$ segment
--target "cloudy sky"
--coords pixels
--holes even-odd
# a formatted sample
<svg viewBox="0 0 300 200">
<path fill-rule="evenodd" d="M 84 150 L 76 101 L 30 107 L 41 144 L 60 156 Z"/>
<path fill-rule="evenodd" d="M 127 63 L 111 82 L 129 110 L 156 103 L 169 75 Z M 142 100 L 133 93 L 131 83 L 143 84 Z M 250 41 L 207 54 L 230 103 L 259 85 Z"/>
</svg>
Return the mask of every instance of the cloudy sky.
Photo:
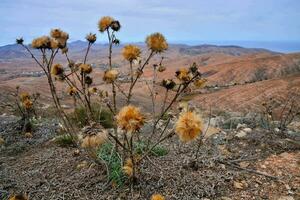
<svg viewBox="0 0 300 200">
<path fill-rule="evenodd" d="M 0 0 L 0 22 L 1 30 L 0 45 L 13 43 L 16 37 L 23 36 L 26 42 L 37 36 L 47 34 L 51 28 L 59 27 L 70 33 L 71 40 L 83 39 L 87 32 L 97 32 L 97 23 L 100 17 L 106 15 L 112 16 L 120 21 L 123 27 L 118 37 L 124 42 L 136 41 L 143 41 L 146 35 L 150 33 L 159 31 L 166 35 L 169 41 L 174 42 L 183 41 L 214 41 L 218 40 L 222 41 L 231 40 L 263 41 L 282 40 L 300 41 L 300 0 L 104 0 Z"/>
</svg>

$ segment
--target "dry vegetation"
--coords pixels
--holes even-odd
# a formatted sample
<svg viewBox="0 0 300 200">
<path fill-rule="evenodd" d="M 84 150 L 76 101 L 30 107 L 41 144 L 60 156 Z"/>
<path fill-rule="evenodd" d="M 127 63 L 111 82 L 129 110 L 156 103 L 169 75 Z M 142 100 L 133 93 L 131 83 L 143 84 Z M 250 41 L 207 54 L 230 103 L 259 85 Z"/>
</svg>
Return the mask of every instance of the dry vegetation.
<svg viewBox="0 0 300 200">
<path fill-rule="evenodd" d="M 164 54 L 169 48 L 166 38 L 160 33 L 151 34 L 145 38 L 146 49 L 130 44 L 124 46 L 120 52 L 128 67 L 118 68 L 114 62 L 113 51 L 120 43 L 118 32 L 122 30 L 120 22 L 106 15 L 99 20 L 98 31 L 108 39 L 107 64 L 101 78 L 88 59 L 97 38 L 96 34 L 90 33 L 86 35 L 87 47 L 80 61 L 74 62 L 68 48 L 69 34 L 59 29 L 51 29 L 49 36 L 42 36 L 33 40 L 29 49 L 21 37 L 15 41 L 21 45 L 45 74 L 55 111 L 56 120 L 55 130 L 47 132 L 51 140 L 43 135 L 43 131 L 48 131 L 37 120 L 36 105 L 39 94 L 31 95 L 25 92 L 19 93 L 19 86 L 13 97 L 14 103 L 4 103 L 3 107 L 11 107 L 19 113 L 22 123 L 22 131 L 27 139 L 34 141 L 32 145 L 44 151 L 40 152 L 29 148 L 27 144 L 22 143 L 22 135 L 13 136 L 14 126 L 20 122 L 3 122 L 5 140 L 1 137 L 0 144 L 9 149 L 3 151 L 7 157 L 14 152 L 17 156 L 24 151 L 14 149 L 13 144 L 28 150 L 19 161 L 1 159 L 5 170 L 0 175 L 4 177 L 0 190 L 1 198 L 13 200 L 27 199 L 147 199 L 156 200 L 179 199 L 258 199 L 269 198 L 278 199 L 282 196 L 297 197 L 299 193 L 299 158 L 299 136 L 288 133 L 289 126 L 300 118 L 299 92 L 290 93 L 284 98 L 268 99 L 259 109 L 259 117 L 250 118 L 249 123 L 239 119 L 222 116 L 222 122 L 218 124 L 216 119 L 222 115 L 216 112 L 219 98 L 209 102 L 201 101 L 204 107 L 206 102 L 211 109 L 201 110 L 187 101 L 191 99 L 204 98 L 211 91 L 210 77 L 204 79 L 202 70 L 196 62 L 173 71 L 172 77 L 165 78 L 164 74 L 168 69 Z M 270 172 L 269 164 L 274 160 L 274 155 L 278 154 L 280 159 L 290 158 L 292 164 L 289 168 L 290 175 L 283 173 L 279 176 L 278 171 Z M 268 69 L 258 68 L 252 76 L 252 83 L 268 79 Z M 147 110 L 141 107 L 138 95 L 135 90 L 143 86 L 143 94 L 151 100 Z M 14 187 L 8 185 L 9 180 L 13 180 L 15 175 L 21 178 Z M 194 98 L 188 95 L 205 91 L 209 92 L 199 97 Z M 40 184 L 34 166 L 44 178 Z M 99 87 L 94 83 L 101 79 L 106 87 Z M 71 101 L 72 107 L 65 107 L 63 101 Z M 57 62 L 59 56 L 64 58 L 67 64 Z M 34 177 L 19 172 L 23 170 L 32 173 Z M 287 151 L 292 153 L 282 157 L 282 153 Z M 35 129 L 26 128 L 31 122 Z M 205 62 L 211 58 L 202 58 L 201 63 Z"/>
</svg>

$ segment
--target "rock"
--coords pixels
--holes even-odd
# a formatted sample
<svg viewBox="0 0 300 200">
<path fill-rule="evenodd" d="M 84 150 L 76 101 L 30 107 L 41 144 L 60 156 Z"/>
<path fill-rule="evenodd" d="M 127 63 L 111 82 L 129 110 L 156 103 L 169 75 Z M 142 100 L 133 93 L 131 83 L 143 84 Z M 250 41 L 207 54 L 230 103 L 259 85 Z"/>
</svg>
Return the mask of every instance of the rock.
<svg viewBox="0 0 300 200">
<path fill-rule="evenodd" d="M 281 132 L 280 131 L 280 129 L 278 128 L 274 128 L 274 131 L 277 133 Z"/>
<path fill-rule="evenodd" d="M 204 130 L 208 129 L 207 130 L 205 137 L 207 138 L 213 135 L 217 134 L 221 132 L 221 129 L 211 126 L 209 127 L 207 128 L 209 129 L 205 128 Z"/>
<path fill-rule="evenodd" d="M 234 188 L 239 189 L 243 189 L 244 188 L 242 183 L 240 182 L 234 181 L 233 184 Z"/>
<path fill-rule="evenodd" d="M 232 117 L 224 121 L 224 124 L 223 122 L 222 128 L 227 129 L 231 129 L 238 128 L 236 127 L 240 124 L 243 125 L 241 124 L 246 124 L 246 126 L 251 125 L 252 128 L 253 123 L 255 123 L 252 119 L 244 117 Z"/>
<path fill-rule="evenodd" d="M 277 199 L 278 200 L 293 200 L 295 199 L 291 196 L 282 196 Z"/>
<path fill-rule="evenodd" d="M 238 124 L 236 129 L 240 129 L 247 128 L 247 125 L 245 124 L 239 124 L 241 123 Z"/>
<path fill-rule="evenodd" d="M 221 197 L 221 200 L 233 200 L 231 198 L 227 197 Z"/>
<path fill-rule="evenodd" d="M 5 144 L 5 140 L 1 137 L 0 138 L 0 145 L 1 145 Z"/>
<path fill-rule="evenodd" d="M 217 116 L 210 119 L 210 125 L 214 126 L 215 127 L 220 127 L 224 122 L 224 118 L 220 116 Z"/>
<path fill-rule="evenodd" d="M 243 131 L 247 133 L 251 133 L 252 131 L 252 129 L 250 128 L 244 128 Z"/>
<path fill-rule="evenodd" d="M 78 149 L 77 149 L 73 152 L 73 156 L 78 156 L 80 154 L 80 150 Z"/>
<path fill-rule="evenodd" d="M 84 169 L 82 168 L 87 168 L 88 166 L 88 165 L 87 161 L 82 161 L 82 162 L 78 164 L 76 168 L 79 170 Z"/>
<path fill-rule="evenodd" d="M 241 163 L 240 161 L 239 166 L 243 168 L 247 168 L 249 165 L 249 163 L 244 161 L 242 162 Z"/>
<path fill-rule="evenodd" d="M 246 136 L 248 134 L 244 131 L 242 130 L 238 132 L 235 136 L 239 138 L 242 138 Z"/>
<path fill-rule="evenodd" d="M 289 129 L 295 132 L 300 132 L 300 122 L 299 121 L 295 121 L 291 123 L 286 127 Z"/>
</svg>

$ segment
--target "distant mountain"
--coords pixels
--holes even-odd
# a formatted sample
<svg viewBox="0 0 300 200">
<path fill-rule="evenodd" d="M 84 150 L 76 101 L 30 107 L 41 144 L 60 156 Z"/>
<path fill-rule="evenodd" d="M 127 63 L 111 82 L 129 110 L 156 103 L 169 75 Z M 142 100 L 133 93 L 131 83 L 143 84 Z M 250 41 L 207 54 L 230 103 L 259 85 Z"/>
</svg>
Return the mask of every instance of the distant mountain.
<svg viewBox="0 0 300 200">
<path fill-rule="evenodd" d="M 209 45 L 205 44 L 205 45 L 192 46 L 181 44 L 170 44 L 170 49 L 178 51 L 181 54 L 191 55 L 191 56 L 204 54 L 211 53 L 221 53 L 234 56 L 257 53 L 277 53 L 266 49 L 252 48 L 245 48 L 237 46 L 225 46 Z M 0 60 L 7 59 L 13 59 L 28 58 L 28 55 L 24 49 L 19 45 L 15 44 L 10 44 L 12 45 L 7 45 L 0 47 Z M 86 41 L 76 40 L 78 41 L 70 42 L 68 45 L 70 53 L 76 54 L 81 53 L 85 51 L 88 45 Z M 93 50 L 96 51 L 106 50 L 107 44 L 96 43 L 92 47 Z M 142 48 L 146 48 L 144 43 L 133 43 L 139 46 Z M 122 44 L 115 47 L 118 50 L 126 44 Z M 37 53 L 36 49 L 32 51 Z"/>
<path fill-rule="evenodd" d="M 248 54 L 257 53 L 277 53 L 266 49 L 256 48 L 246 48 L 238 46 L 232 46 L 230 45 L 226 46 L 222 46 L 205 44 L 203 45 L 193 46 L 181 48 L 180 49 L 179 51 L 184 54 L 191 55 L 195 55 L 211 53 L 221 53 L 230 55 L 237 56 Z"/>
</svg>

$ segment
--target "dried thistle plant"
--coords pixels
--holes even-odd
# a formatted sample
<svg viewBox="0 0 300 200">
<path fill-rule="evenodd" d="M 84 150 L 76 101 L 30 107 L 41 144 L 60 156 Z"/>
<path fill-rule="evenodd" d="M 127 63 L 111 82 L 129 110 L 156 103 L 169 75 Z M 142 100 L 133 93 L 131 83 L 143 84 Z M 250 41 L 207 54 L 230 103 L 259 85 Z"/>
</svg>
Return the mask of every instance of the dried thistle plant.
<svg viewBox="0 0 300 200">
<path fill-rule="evenodd" d="M 197 66 L 194 64 L 190 67 L 183 68 L 177 71 L 174 75 L 174 79 L 166 79 L 158 84 L 159 73 L 168 69 L 163 63 L 164 57 L 162 56 L 159 63 L 150 63 L 154 57 L 163 54 L 169 47 L 167 40 L 161 33 L 155 33 L 151 34 L 146 38 L 147 52 L 142 55 L 142 50 L 138 46 L 132 45 L 125 45 L 122 51 L 122 55 L 129 65 L 129 81 L 123 85 L 119 78 L 119 71 L 114 67 L 112 55 L 113 46 L 119 44 L 120 42 L 116 35 L 120 30 L 121 26 L 120 22 L 109 16 L 105 16 L 100 19 L 98 23 L 98 28 L 101 34 L 107 34 L 108 44 L 108 66 L 103 75 L 103 84 L 110 86 L 110 91 L 99 90 L 94 86 L 94 82 L 98 77 L 93 76 L 94 69 L 88 61 L 88 56 L 92 45 L 96 42 L 97 38 L 96 34 L 89 33 L 85 38 L 88 42 L 85 54 L 83 56 L 82 62 L 75 62 L 71 60 L 68 51 L 68 44 L 69 34 L 59 29 L 52 29 L 49 35 L 36 38 L 32 41 L 31 46 L 41 52 L 41 57 L 35 56 L 29 47 L 23 44 L 23 39 L 17 39 L 16 42 L 25 48 L 39 66 L 45 72 L 54 104 L 57 109 L 65 129 L 73 139 L 75 144 L 85 149 L 93 159 L 97 160 L 97 150 L 105 142 L 115 144 L 114 151 L 122 155 L 123 165 L 123 171 L 132 181 L 138 177 L 139 165 L 150 153 L 154 148 L 177 133 L 182 141 L 189 141 L 195 139 L 202 132 L 202 121 L 195 113 L 189 112 L 181 114 L 178 121 L 173 129 L 168 128 L 173 116 L 170 112 L 173 106 L 184 92 L 188 88 L 193 84 L 200 87 L 204 84 Z M 67 86 L 66 93 L 74 99 L 74 107 L 83 106 L 87 113 L 88 122 L 91 129 L 98 127 L 97 131 L 84 136 L 80 141 L 76 140 L 78 133 L 82 131 L 72 122 L 61 104 L 61 98 L 58 94 L 55 80 L 59 80 Z M 133 105 L 134 89 L 142 83 L 141 77 L 147 67 L 153 70 L 152 76 L 150 81 L 146 81 L 152 101 L 152 116 L 147 118 L 137 106 Z M 113 131 L 107 131 L 105 137 L 99 131 L 98 121 L 94 118 L 92 106 L 93 102 L 101 102 L 100 110 L 105 105 L 114 117 Z M 59 52 L 65 57 L 68 63 L 66 67 L 59 63 L 53 63 Z M 141 137 L 145 142 L 146 146 L 140 154 L 136 154 L 136 144 L 141 141 Z M 151 123 L 151 132 L 147 135 L 143 134 L 141 131 L 145 123 Z M 157 102 L 157 87 L 161 87 L 164 91 L 162 102 Z M 124 96 L 125 100 L 124 104 L 117 99 L 117 94 Z M 30 103 L 25 101 L 26 106 L 30 108 Z M 153 199 L 165 199 L 158 196 Z M 164 120 L 163 127 L 159 127 Z M 157 111 L 156 107 L 160 107 L 159 112 Z M 179 81 L 175 81 L 176 77 Z"/>
</svg>

